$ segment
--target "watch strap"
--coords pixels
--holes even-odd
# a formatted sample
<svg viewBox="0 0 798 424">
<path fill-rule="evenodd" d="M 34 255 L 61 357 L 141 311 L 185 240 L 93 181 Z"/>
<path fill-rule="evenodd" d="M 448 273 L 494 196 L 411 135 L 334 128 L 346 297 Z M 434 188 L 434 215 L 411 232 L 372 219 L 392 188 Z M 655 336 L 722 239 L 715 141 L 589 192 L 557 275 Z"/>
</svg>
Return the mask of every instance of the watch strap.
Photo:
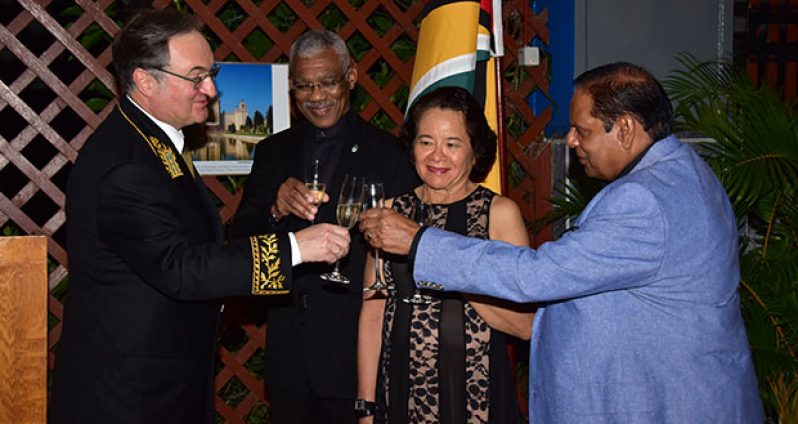
<svg viewBox="0 0 798 424">
<path fill-rule="evenodd" d="M 354 404 L 354 408 L 355 414 L 358 418 L 368 417 L 377 414 L 380 410 L 379 404 L 375 402 L 369 401 L 362 399 L 357 399 Z"/>
</svg>

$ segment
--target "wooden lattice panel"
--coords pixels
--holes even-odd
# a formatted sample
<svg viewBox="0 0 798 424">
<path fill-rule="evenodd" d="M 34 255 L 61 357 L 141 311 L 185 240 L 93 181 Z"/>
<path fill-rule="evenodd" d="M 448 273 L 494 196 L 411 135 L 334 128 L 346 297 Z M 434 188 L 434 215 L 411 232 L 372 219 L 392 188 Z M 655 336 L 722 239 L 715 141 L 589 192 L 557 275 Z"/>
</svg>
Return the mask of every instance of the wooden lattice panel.
<svg viewBox="0 0 798 424">
<path fill-rule="evenodd" d="M 541 65 L 532 67 L 519 66 L 517 53 L 521 47 L 530 45 L 535 38 L 546 45 L 550 42 L 547 24 L 548 15 L 545 9 L 538 15 L 533 14 L 526 0 L 511 0 L 503 2 L 503 19 L 505 31 L 505 55 L 501 60 L 505 134 L 504 143 L 505 154 L 504 165 L 508 173 L 516 169 L 521 170 L 517 185 L 506 184 L 508 191 L 507 195 L 518 203 L 525 219 L 529 221 L 543 216 L 551 209 L 548 200 L 551 196 L 552 176 L 551 147 L 543 137 L 545 127 L 552 119 L 552 107 L 547 108 L 536 116 L 529 105 L 528 99 L 536 90 L 548 97 L 550 78 L 548 74 L 550 56 L 541 55 Z M 549 227 L 540 232 L 530 235 L 531 243 L 536 246 L 550 239 L 552 235 Z"/>
<path fill-rule="evenodd" d="M 798 99 L 798 0 L 750 0 L 743 16 L 746 23 L 746 30 L 742 37 L 735 40 L 734 52 L 743 62 L 752 80 L 759 84 L 765 84 L 780 90 L 784 100 L 788 102 Z"/>
<path fill-rule="evenodd" d="M 87 52 L 77 40 L 90 25 L 96 24 L 114 34 L 117 26 L 100 10 L 111 1 L 82 4 L 84 12 L 66 29 L 51 16 L 46 9 L 50 3 L 19 0 L 20 13 L 6 25 L 0 27 L 0 42 L 26 69 L 14 78 L 0 81 L 0 115 L 4 125 L 9 125 L 9 120 L 26 122 L 19 132 L 4 131 L 0 139 L 3 173 L 12 168 L 28 179 L 15 193 L 0 193 L 0 227 L 5 227 L 10 220 L 25 234 L 39 234 L 48 236 L 48 253 L 50 257 L 49 285 L 51 290 L 57 287 L 66 276 L 67 255 L 63 245 L 64 207 L 63 175 L 75 159 L 82 144 L 110 110 L 110 104 L 95 114 L 80 97 L 89 85 L 96 81 L 113 91 L 113 76 L 104 68 L 110 61 L 110 50 L 96 57 Z M 70 81 L 62 81 L 61 76 L 52 71 L 51 65 L 65 55 L 73 58 L 80 68 Z M 39 53 L 34 53 L 23 40 L 29 41 L 33 37 L 21 35 L 32 27 L 46 28 L 49 33 L 47 46 L 35 45 Z M 56 343 L 60 335 L 61 303 L 51 295 L 49 305 L 55 323 L 50 330 L 50 347 Z M 47 105 L 31 105 L 26 95 L 30 86 L 47 87 L 37 90 L 52 93 Z M 83 122 L 82 128 L 72 132 L 68 138 L 62 134 L 67 126 L 60 122 L 71 119 Z M 40 146 L 46 142 L 53 149 L 41 158 L 42 147 L 32 148 L 35 143 Z M 29 215 L 26 209 L 28 205 L 37 212 L 35 217 Z M 28 147 L 41 155 L 25 154 Z M 54 358 L 51 353 L 49 360 L 51 367 Z M 42 209 L 50 216 L 42 216 Z"/>
<path fill-rule="evenodd" d="M 68 285 L 67 257 L 64 245 L 64 191 L 69 169 L 84 142 L 111 110 L 116 89 L 110 69 L 110 42 L 128 11 L 122 6 L 137 3 L 108 0 L 17 0 L 0 21 L 0 215 L 0 226 L 6 235 L 40 234 L 48 237 L 49 268 L 49 365 L 53 367 L 53 350 L 60 338 L 63 295 Z M 291 42 L 309 28 L 325 27 L 343 36 L 358 62 L 358 87 L 353 94 L 353 104 L 364 118 L 396 133 L 403 118 L 417 37 L 417 19 L 424 5 L 418 0 L 391 1 L 339 0 L 296 0 L 283 2 L 236 0 L 155 0 L 153 7 L 160 8 L 175 5 L 203 20 L 206 32 L 218 61 L 286 62 Z M 546 213 L 551 179 L 550 153 L 540 134 L 552 115 L 550 109 L 535 117 L 526 101 L 535 90 L 548 91 L 547 64 L 533 68 L 518 68 L 516 51 L 536 37 L 547 44 L 546 13 L 534 16 L 527 1 L 515 0 L 504 2 L 506 56 L 500 61 L 503 75 L 505 138 L 505 163 L 519 168 L 526 177 L 510 188 L 509 195 L 519 203 L 527 220 Z M 216 386 L 217 422 L 268 422 L 268 403 L 260 375 L 265 344 L 265 327 L 245 322 L 243 300 L 228 301 L 222 330 Z M 241 197 L 241 181 L 222 177 L 203 177 L 206 184 L 217 201 L 223 223 L 233 216 Z"/>
</svg>

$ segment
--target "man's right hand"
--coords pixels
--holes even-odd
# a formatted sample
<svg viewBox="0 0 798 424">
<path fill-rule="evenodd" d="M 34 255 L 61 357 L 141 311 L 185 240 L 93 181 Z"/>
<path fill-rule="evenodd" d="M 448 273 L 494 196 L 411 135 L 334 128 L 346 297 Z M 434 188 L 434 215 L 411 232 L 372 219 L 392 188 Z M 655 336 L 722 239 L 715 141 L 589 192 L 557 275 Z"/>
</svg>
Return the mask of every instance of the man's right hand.
<svg viewBox="0 0 798 424">
<path fill-rule="evenodd" d="M 420 228 L 419 224 L 391 209 L 385 208 L 374 208 L 366 210 L 359 215 L 359 228 L 363 233 L 366 240 L 372 247 L 399 255 L 407 255 L 411 249 L 412 243 L 416 234 Z"/>
<path fill-rule="evenodd" d="M 271 212 L 277 219 L 281 219 L 290 214 L 311 221 L 315 218 L 318 208 L 314 201 L 314 197 L 309 189 L 305 186 L 303 182 L 293 177 L 289 177 L 280 186 L 277 192 L 276 200 L 272 206 Z M 329 202 L 329 196 L 325 193 L 322 199 L 322 203 Z"/>
<path fill-rule="evenodd" d="M 317 224 L 294 233 L 295 238 L 300 251 L 302 262 L 325 262 L 332 263 L 348 254 L 350 239 L 349 231 L 343 227 L 331 224 Z"/>
</svg>

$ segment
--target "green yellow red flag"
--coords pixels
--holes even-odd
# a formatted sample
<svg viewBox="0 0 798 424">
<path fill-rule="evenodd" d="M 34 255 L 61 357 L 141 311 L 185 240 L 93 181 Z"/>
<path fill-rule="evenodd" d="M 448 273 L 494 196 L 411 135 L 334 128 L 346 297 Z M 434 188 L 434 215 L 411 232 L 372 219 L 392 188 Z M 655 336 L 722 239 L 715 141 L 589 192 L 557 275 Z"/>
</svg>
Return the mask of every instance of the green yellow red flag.
<svg viewBox="0 0 798 424">
<path fill-rule="evenodd" d="M 440 86 L 460 86 L 470 91 L 485 108 L 485 115 L 495 132 L 499 129 L 496 73 L 497 59 L 504 51 L 502 40 L 501 13 L 501 0 L 464 1 L 432 0 L 426 2 L 422 16 L 408 104 L 408 108 L 422 95 Z M 498 159 L 483 185 L 501 194 L 502 169 Z"/>
</svg>

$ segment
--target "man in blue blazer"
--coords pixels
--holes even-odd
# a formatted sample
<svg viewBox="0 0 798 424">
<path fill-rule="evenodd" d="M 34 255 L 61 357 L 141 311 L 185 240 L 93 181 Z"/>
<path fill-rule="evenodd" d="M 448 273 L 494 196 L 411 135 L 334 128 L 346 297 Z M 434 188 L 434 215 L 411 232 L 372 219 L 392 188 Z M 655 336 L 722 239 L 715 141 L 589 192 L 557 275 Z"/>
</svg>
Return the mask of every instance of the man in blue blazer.
<svg viewBox="0 0 798 424">
<path fill-rule="evenodd" d="M 576 79 L 570 112 L 571 129 L 566 137 L 589 176 L 610 181 L 585 208 L 572 231 L 534 251 L 499 242 L 471 239 L 431 228 L 420 231 L 415 224 L 383 209 L 361 215 L 361 229 L 373 245 L 397 254 L 410 253 L 418 286 L 495 296 L 518 302 L 541 302 L 531 337 L 529 403 L 532 423 L 758 423 L 763 421 L 755 374 L 739 304 L 738 233 L 730 202 L 713 172 L 694 151 L 671 135 L 672 107 L 661 85 L 645 69 L 626 63 L 616 63 L 589 70 Z"/>
</svg>

